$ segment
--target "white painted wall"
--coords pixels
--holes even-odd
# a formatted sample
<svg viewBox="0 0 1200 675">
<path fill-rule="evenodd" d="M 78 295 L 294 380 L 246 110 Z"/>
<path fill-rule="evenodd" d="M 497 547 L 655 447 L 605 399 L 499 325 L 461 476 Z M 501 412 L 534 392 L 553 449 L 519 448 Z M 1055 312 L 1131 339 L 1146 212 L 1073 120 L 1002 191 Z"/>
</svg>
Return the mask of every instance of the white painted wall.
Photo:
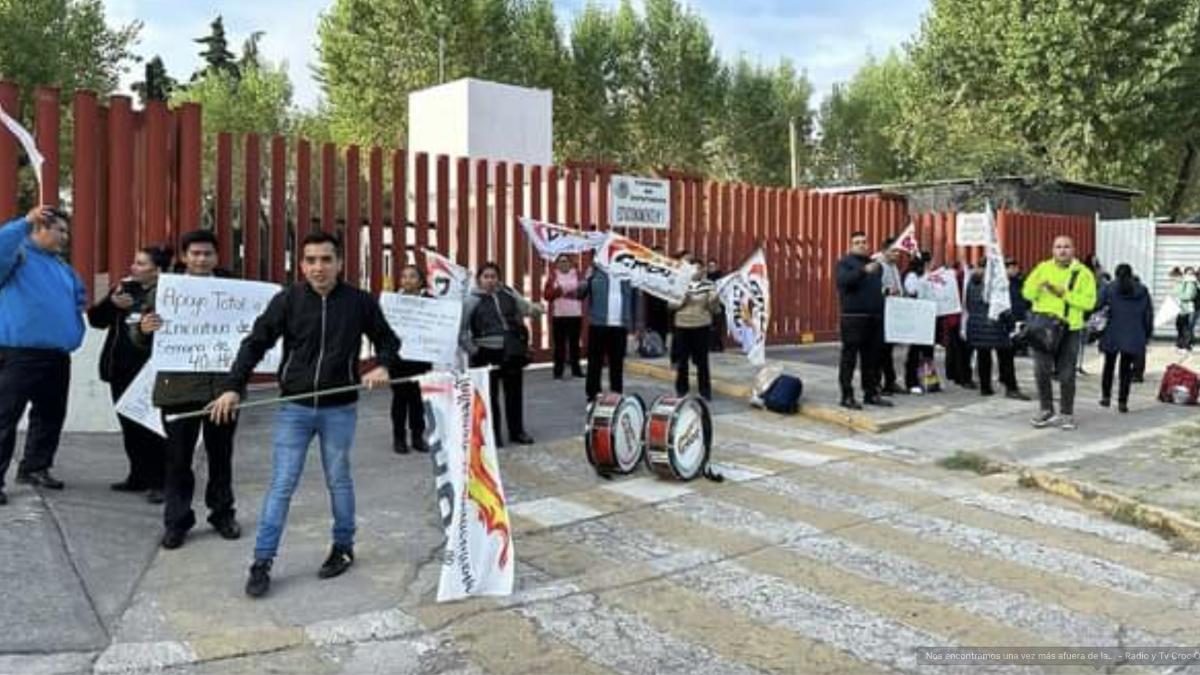
<svg viewBox="0 0 1200 675">
<path fill-rule="evenodd" d="M 113 408 L 108 384 L 100 380 L 98 364 L 105 337 L 105 331 L 88 328 L 81 348 L 72 354 L 71 379 L 67 416 L 64 425 L 63 432 L 118 432 L 119 426 Z M 27 429 L 27 414 L 18 426 L 20 430 Z M 18 448 L 18 458 L 23 450 Z"/>
<path fill-rule="evenodd" d="M 408 148 L 413 152 L 421 152 L 543 165 L 552 163 L 553 135 L 553 92 L 466 78 L 413 93 L 409 96 Z"/>
</svg>

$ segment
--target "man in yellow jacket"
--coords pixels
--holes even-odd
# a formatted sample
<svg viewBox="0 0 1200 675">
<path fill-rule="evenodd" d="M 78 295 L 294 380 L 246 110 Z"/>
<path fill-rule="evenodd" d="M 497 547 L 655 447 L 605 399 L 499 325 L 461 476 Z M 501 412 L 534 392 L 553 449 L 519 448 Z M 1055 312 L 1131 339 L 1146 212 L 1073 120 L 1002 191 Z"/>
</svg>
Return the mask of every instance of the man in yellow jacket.
<svg viewBox="0 0 1200 675">
<path fill-rule="evenodd" d="M 1064 430 L 1072 430 L 1076 428 L 1073 412 L 1075 389 L 1075 364 L 1080 347 L 1079 332 L 1085 328 L 1085 314 L 1093 309 L 1096 303 L 1096 283 L 1091 270 L 1076 259 L 1073 240 L 1066 236 L 1058 236 L 1053 243 L 1053 258 L 1042 262 L 1030 273 L 1023 285 L 1022 295 L 1032 303 L 1031 312 L 1056 318 L 1063 323 L 1063 333 L 1055 354 L 1034 349 L 1035 371 L 1041 411 L 1032 421 L 1033 427 L 1040 428 L 1057 424 Z M 1052 381 L 1056 377 L 1060 385 L 1060 414 L 1055 416 Z"/>
</svg>

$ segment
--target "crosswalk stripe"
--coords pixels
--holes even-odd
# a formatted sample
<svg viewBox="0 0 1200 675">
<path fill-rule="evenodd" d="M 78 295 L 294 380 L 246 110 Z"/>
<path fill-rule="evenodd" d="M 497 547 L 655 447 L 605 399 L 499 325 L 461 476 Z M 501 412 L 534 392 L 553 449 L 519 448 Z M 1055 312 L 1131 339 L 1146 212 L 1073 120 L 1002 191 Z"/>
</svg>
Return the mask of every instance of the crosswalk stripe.
<svg viewBox="0 0 1200 675">
<path fill-rule="evenodd" d="M 792 448 L 782 448 L 778 445 L 770 445 L 742 439 L 736 440 L 719 440 L 714 442 L 713 456 L 719 459 L 730 457 L 739 457 L 749 455 L 788 465 L 809 466 L 814 466 L 838 460 L 838 457 Z"/>
<path fill-rule="evenodd" d="M 556 497 L 550 497 L 514 504 L 509 509 L 510 513 L 530 520 L 542 527 L 553 527 L 600 516 L 601 512 L 579 503 Z"/>
<path fill-rule="evenodd" d="M 493 675 L 526 675 L 530 673 L 568 673 L 584 675 L 606 675 L 614 672 L 588 659 L 583 653 L 569 645 L 545 639 L 540 635 L 535 621 L 513 610 L 486 613 L 468 617 L 451 625 L 447 630 L 456 646 L 474 662 Z"/>
<path fill-rule="evenodd" d="M 732 426 L 739 428 L 734 433 L 740 434 L 742 430 L 768 433 L 780 439 L 787 439 L 793 442 L 819 443 L 835 439 L 845 435 L 843 430 L 829 430 L 814 425 L 809 421 L 793 424 L 789 423 L 778 415 L 749 411 L 749 412 L 718 416 L 719 427 Z"/>
<path fill-rule="evenodd" d="M 615 482 L 605 485 L 603 489 L 646 503 L 654 503 L 680 497 L 692 493 L 692 489 L 680 483 L 670 482 L 653 477 L 640 477 Z"/>
<path fill-rule="evenodd" d="M 1191 611 L 1177 608 L 1175 604 L 1104 589 L 1071 576 L 1037 571 L 1031 574 L 1031 567 L 1013 559 L 980 556 L 977 552 L 945 545 L 925 537 L 916 537 L 886 521 L 867 519 L 831 505 L 816 506 L 796 497 L 761 489 L 762 481 L 729 486 L 721 492 L 721 499 L 769 513 L 785 519 L 806 522 L 827 531 L 835 531 L 840 538 L 879 551 L 890 551 L 935 568 L 951 570 L 968 578 L 1018 592 L 1025 593 L 1081 614 L 1101 617 L 1124 624 L 1132 613 L 1138 616 L 1137 626 L 1148 633 L 1176 639 L 1200 631 L 1200 618 Z"/>
<path fill-rule="evenodd" d="M 1075 578 L 1100 587 L 1133 595 L 1155 598 L 1180 605 L 1193 591 L 1181 583 L 1154 577 L 1124 565 L 1029 540 L 1022 539 L 911 510 L 908 506 L 831 489 L 825 485 L 803 484 L 776 475 L 747 485 L 795 499 L 813 506 L 836 509 L 870 519 L 885 520 L 887 525 L 924 538 L 932 538 L 959 549 L 979 553 L 1003 560 L 1012 560 L 1033 568 Z M 792 477 L 804 481 L 808 477 Z"/>
</svg>

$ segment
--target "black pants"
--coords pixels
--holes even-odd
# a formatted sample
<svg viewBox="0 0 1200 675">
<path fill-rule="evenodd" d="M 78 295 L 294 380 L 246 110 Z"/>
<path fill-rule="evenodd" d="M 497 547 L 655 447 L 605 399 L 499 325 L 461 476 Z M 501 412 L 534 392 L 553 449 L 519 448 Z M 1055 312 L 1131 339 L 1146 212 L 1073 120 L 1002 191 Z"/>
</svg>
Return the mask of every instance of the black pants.
<svg viewBox="0 0 1200 675">
<path fill-rule="evenodd" d="M 841 317 L 841 329 L 842 347 L 839 368 L 839 381 L 843 399 L 853 398 L 853 375 L 857 363 L 860 368 L 860 381 L 865 397 L 870 398 L 878 395 L 878 364 L 883 345 L 883 332 L 882 317 L 870 315 L 850 315 Z"/>
<path fill-rule="evenodd" d="M 687 328 L 676 327 L 674 336 L 672 360 L 676 368 L 675 392 L 679 396 L 685 396 L 690 389 L 688 366 L 689 359 L 696 365 L 699 392 L 701 397 L 708 401 L 712 399 L 711 380 L 709 366 L 709 350 L 711 342 L 711 327 Z"/>
<path fill-rule="evenodd" d="M 471 360 L 471 367 L 490 366 L 498 366 L 498 370 L 489 371 L 489 386 L 494 435 L 498 443 L 502 443 L 501 426 L 500 387 L 503 383 L 503 399 L 504 417 L 510 436 L 524 434 L 523 417 L 523 365 L 505 360 L 503 350 L 481 349 Z"/>
<path fill-rule="evenodd" d="M 425 428 L 424 410 L 419 383 L 415 382 L 403 382 L 392 386 L 391 419 L 393 427 L 393 437 L 394 441 L 406 443 L 410 437 L 414 443 L 423 440 Z"/>
<path fill-rule="evenodd" d="M 1012 392 L 1018 389 L 1015 373 L 1014 351 L 1010 348 L 996 348 L 995 351 L 999 367 L 999 381 L 1006 391 Z M 992 369 L 993 361 L 992 357 L 993 349 L 989 348 L 976 348 L 978 378 L 981 391 L 992 391 Z"/>
<path fill-rule="evenodd" d="M 576 376 L 581 375 L 580 358 L 580 342 L 582 321 L 582 317 L 554 317 L 552 324 L 553 360 L 553 373 L 556 378 L 563 375 L 565 365 L 569 362 L 571 373 Z"/>
<path fill-rule="evenodd" d="M 1177 348 L 1184 349 L 1190 349 L 1193 343 L 1193 339 L 1191 329 L 1192 314 L 1181 314 L 1176 317 L 1176 329 L 1177 333 L 1176 344 Z"/>
<path fill-rule="evenodd" d="M 237 422 L 217 426 L 207 418 L 189 418 L 166 423 L 168 436 L 167 445 L 164 522 L 167 529 L 188 530 L 197 523 L 191 506 L 195 488 L 195 478 L 192 467 L 196 443 L 202 432 L 208 468 L 208 477 L 205 493 L 205 501 L 210 513 L 208 521 L 213 524 L 235 516 L 232 482 L 232 465 L 233 443 Z"/>
<path fill-rule="evenodd" d="M 167 443 L 165 439 L 141 425 L 121 415 L 116 415 L 122 432 L 123 446 L 129 462 L 130 469 L 126 480 L 129 484 L 140 488 L 161 490 L 164 486 L 167 449 Z M 115 405 L 133 379 L 121 379 L 110 382 L 111 399 Z"/>
<path fill-rule="evenodd" d="M 1111 399 L 1114 371 L 1117 370 L 1118 357 L 1119 355 L 1119 376 L 1118 403 L 1128 403 L 1132 380 L 1139 360 L 1143 360 L 1139 356 L 1122 352 L 1105 352 L 1102 376 L 1102 399 L 1107 400 Z"/>
<path fill-rule="evenodd" d="M 609 370 L 610 392 L 623 393 L 623 363 L 625 358 L 628 332 L 625 327 L 617 327 L 590 325 L 588 336 L 588 359 L 585 391 L 588 399 L 592 399 L 600 392 L 602 371 L 606 360 Z"/>
<path fill-rule="evenodd" d="M 946 373 L 949 380 L 959 384 L 966 384 L 972 381 L 971 363 L 972 349 L 966 341 L 962 339 L 959 329 L 955 327 L 948 335 L 946 351 Z"/>
<path fill-rule="evenodd" d="M 879 351 L 879 372 L 885 389 L 894 389 L 897 385 L 897 375 L 894 363 L 894 344 L 890 344 L 884 343 Z"/>
<path fill-rule="evenodd" d="M 908 349 L 905 361 L 905 386 L 910 390 L 921 386 L 918 373 L 919 366 L 922 360 L 928 360 L 932 361 L 934 357 L 934 347 L 931 345 L 910 345 Z"/>
<path fill-rule="evenodd" d="M 1077 351 L 1079 347 L 1079 331 L 1070 331 L 1063 334 L 1056 353 L 1051 354 L 1034 349 L 1035 371 L 1041 410 L 1047 412 L 1054 412 L 1052 379 L 1057 379 L 1060 384 L 1060 412 L 1065 415 L 1073 415 L 1073 405 L 1074 401 Z"/>
<path fill-rule="evenodd" d="M 726 319 L 723 311 L 720 311 L 713 316 L 713 321 L 710 332 L 710 352 L 718 353 L 725 351 L 723 340 L 725 332 Z"/>
<path fill-rule="evenodd" d="M 24 474 L 51 468 L 55 458 L 66 413 L 70 379 L 70 356 L 64 353 L 52 350 L 18 349 L 0 349 L 0 485 L 1 487 L 15 451 L 17 426 L 27 406 L 32 404 L 24 453 L 17 472 Z"/>
</svg>

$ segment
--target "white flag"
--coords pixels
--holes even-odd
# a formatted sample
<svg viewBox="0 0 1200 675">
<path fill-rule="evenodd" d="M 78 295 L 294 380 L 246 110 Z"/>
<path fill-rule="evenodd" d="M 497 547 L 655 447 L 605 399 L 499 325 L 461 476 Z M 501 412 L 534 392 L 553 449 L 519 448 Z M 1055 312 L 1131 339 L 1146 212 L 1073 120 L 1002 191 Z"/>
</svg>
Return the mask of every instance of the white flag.
<svg viewBox="0 0 1200 675">
<path fill-rule="evenodd" d="M 988 318 L 993 321 L 998 320 L 1002 314 L 1011 310 L 1011 302 L 1009 282 L 1003 255 L 998 238 L 994 212 L 989 201 L 986 210 L 986 215 L 988 222 L 988 242 L 986 246 L 986 259 L 984 297 L 988 304 Z"/>
<path fill-rule="evenodd" d="M 427 284 L 432 295 L 436 297 L 443 297 L 464 298 L 471 287 L 471 275 L 468 269 L 457 264 L 432 250 L 426 252 L 426 272 Z"/>
<path fill-rule="evenodd" d="M 510 595 L 513 589 L 515 557 L 509 516 L 497 458 L 489 397 L 488 369 L 475 369 L 465 373 L 437 372 L 421 378 L 422 397 L 432 413 L 426 432 L 435 468 L 436 493 L 446 540 L 437 599 L 442 602 L 480 595 Z"/>
<path fill-rule="evenodd" d="M 728 333 L 741 345 L 750 362 L 757 366 L 765 365 L 765 346 L 770 318 L 770 283 L 766 259 L 762 249 L 757 249 L 738 270 L 720 279 L 717 283 L 718 293 L 724 307 Z"/>
<path fill-rule="evenodd" d="M 36 174 L 40 193 L 42 182 L 42 166 L 45 160 L 37 147 L 34 138 L 21 124 L 11 117 L 0 107 L 0 120 L 16 138 L 25 151 Z"/>
<path fill-rule="evenodd" d="M 607 237 L 607 233 L 599 231 L 585 231 L 572 229 L 523 217 L 520 221 L 526 235 L 544 260 L 552 261 L 564 254 L 578 254 L 597 249 L 602 245 Z"/>
<path fill-rule="evenodd" d="M 633 240 L 613 232 L 609 232 L 604 242 L 596 251 L 595 264 L 616 280 L 629 280 L 633 286 L 647 293 L 668 301 L 681 301 L 685 296 L 688 286 L 695 276 L 697 266 L 664 256 Z"/>
</svg>

